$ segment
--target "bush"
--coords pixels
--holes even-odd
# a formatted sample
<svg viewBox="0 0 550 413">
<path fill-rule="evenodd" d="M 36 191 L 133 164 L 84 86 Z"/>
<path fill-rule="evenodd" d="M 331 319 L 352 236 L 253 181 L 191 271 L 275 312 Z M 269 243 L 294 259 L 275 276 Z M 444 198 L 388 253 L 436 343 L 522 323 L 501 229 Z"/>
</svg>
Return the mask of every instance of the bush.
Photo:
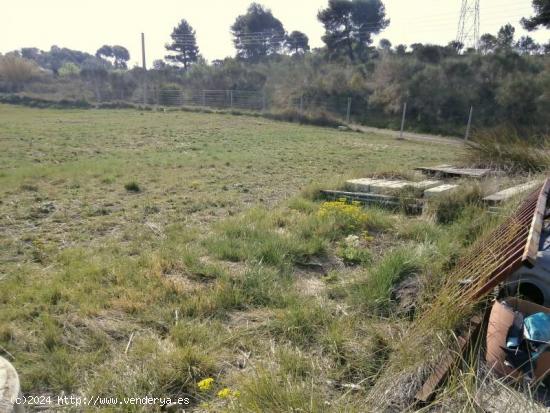
<svg viewBox="0 0 550 413">
<path fill-rule="evenodd" d="M 141 189 L 139 185 L 136 181 L 132 181 L 127 183 L 126 183 L 124 187 L 129 192 L 133 192 L 138 193 L 136 192 L 141 192 Z"/>
<path fill-rule="evenodd" d="M 480 167 L 496 168 L 511 173 L 535 173 L 547 170 L 550 166 L 550 135 L 543 136 L 529 135 L 525 136 L 521 135 L 514 129 L 501 127 L 482 131 L 475 134 L 472 142 L 468 143 L 467 147 L 466 160 L 470 163 Z"/>
</svg>

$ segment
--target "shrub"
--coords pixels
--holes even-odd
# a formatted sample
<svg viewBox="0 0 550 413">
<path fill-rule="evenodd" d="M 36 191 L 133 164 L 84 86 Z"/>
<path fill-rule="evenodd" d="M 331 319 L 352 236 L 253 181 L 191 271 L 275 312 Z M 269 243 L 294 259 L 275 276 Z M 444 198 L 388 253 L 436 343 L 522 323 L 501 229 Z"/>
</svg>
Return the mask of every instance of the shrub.
<svg viewBox="0 0 550 413">
<path fill-rule="evenodd" d="M 466 158 L 468 162 L 480 167 L 496 168 L 511 173 L 535 173 L 544 171 L 550 167 L 550 136 L 520 135 L 516 129 L 502 127 L 500 128 L 490 129 L 478 132 L 473 136 L 473 141 L 468 143 L 467 147 Z"/>
<path fill-rule="evenodd" d="M 138 193 L 136 192 L 141 192 L 141 188 L 137 182 L 136 181 L 132 181 L 127 183 L 126 183 L 124 187 L 129 192 L 133 192 Z"/>
<path fill-rule="evenodd" d="M 0 56 L 0 78 L 11 84 L 14 91 L 18 91 L 22 89 L 23 85 L 28 82 L 39 76 L 39 69 L 35 62 L 10 54 L 5 56 Z"/>
</svg>

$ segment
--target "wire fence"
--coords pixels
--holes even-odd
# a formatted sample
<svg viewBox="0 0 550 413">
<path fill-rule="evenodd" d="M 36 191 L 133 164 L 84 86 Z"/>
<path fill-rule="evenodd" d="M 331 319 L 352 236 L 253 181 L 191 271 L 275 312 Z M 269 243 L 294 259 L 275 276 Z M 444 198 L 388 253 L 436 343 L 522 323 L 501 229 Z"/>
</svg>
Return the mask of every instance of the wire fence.
<svg viewBox="0 0 550 413">
<path fill-rule="evenodd" d="M 300 114 L 314 116 L 326 115 L 346 123 L 362 123 L 369 124 L 371 113 L 368 106 L 368 100 L 344 96 L 319 97 L 297 96 L 291 97 L 286 103 L 280 101 L 274 102 L 261 91 L 231 90 L 211 90 L 187 91 L 177 88 L 161 88 L 148 95 L 148 104 L 170 107 L 199 107 L 219 109 L 230 109 L 252 111 L 272 111 L 290 109 Z M 409 119 L 411 115 L 408 110 L 406 101 L 400 111 L 391 115 L 391 123 L 393 128 L 400 129 L 402 134 L 408 127 Z M 460 133 L 468 140 L 470 134 L 474 113 L 474 107 L 465 107 L 463 111 L 464 126 L 459 126 Z"/>
<path fill-rule="evenodd" d="M 233 90 L 206 90 L 191 92 L 187 92 L 180 89 L 171 89 L 161 88 L 158 92 L 157 98 L 153 95 L 154 102 L 147 102 L 165 106 L 174 107 L 191 106 L 208 107 L 220 109 L 228 109 L 233 108 L 254 111 L 260 111 L 266 109 L 265 97 L 263 93 L 255 91 Z"/>
</svg>

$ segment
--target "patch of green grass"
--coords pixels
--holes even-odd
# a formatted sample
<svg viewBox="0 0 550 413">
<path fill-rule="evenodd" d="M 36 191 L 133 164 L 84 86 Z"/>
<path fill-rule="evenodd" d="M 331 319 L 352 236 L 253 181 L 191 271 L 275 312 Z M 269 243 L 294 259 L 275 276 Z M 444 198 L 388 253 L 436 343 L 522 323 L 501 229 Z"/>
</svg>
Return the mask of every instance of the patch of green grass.
<svg viewBox="0 0 550 413">
<path fill-rule="evenodd" d="M 390 303 L 392 290 L 398 283 L 406 278 L 420 274 L 424 263 L 421 249 L 409 246 L 403 246 L 386 253 L 382 258 L 380 262 L 365 275 L 365 279 L 357 282 L 350 290 L 351 298 L 351 302 L 366 308 L 377 309 L 388 309 Z"/>
<path fill-rule="evenodd" d="M 251 376 L 244 379 L 239 383 L 241 394 L 233 411 L 268 412 L 280 412 L 284 411 L 301 412 L 322 412 L 330 410 L 328 405 L 324 403 L 325 398 L 319 387 L 311 382 L 293 379 L 290 377 L 285 377 L 267 368 L 262 368 L 257 371 Z"/>
</svg>

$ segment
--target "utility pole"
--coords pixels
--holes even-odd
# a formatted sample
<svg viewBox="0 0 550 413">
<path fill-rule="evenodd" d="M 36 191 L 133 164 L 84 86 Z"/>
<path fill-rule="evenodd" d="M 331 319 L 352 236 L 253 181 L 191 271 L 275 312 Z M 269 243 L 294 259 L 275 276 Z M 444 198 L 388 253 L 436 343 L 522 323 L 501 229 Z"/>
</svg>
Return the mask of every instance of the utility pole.
<svg viewBox="0 0 550 413">
<path fill-rule="evenodd" d="M 351 108 L 352 98 L 350 97 L 349 96 L 347 106 L 346 119 L 346 123 L 350 124 Z"/>
<path fill-rule="evenodd" d="M 405 102 L 403 107 L 403 111 L 401 125 L 400 134 L 399 139 L 402 140 L 403 138 L 404 128 L 406 116 L 407 106 L 407 102 Z"/>
<path fill-rule="evenodd" d="M 142 57 L 143 79 L 143 104 L 146 105 L 147 103 L 147 71 L 146 64 L 145 43 L 145 36 L 143 32 L 141 33 L 142 53 Z"/>
<path fill-rule="evenodd" d="M 469 117 L 466 132 L 465 137 L 465 141 L 468 141 L 471 129 L 472 120 L 473 116 L 473 106 L 471 106 L 469 114 Z"/>
</svg>

